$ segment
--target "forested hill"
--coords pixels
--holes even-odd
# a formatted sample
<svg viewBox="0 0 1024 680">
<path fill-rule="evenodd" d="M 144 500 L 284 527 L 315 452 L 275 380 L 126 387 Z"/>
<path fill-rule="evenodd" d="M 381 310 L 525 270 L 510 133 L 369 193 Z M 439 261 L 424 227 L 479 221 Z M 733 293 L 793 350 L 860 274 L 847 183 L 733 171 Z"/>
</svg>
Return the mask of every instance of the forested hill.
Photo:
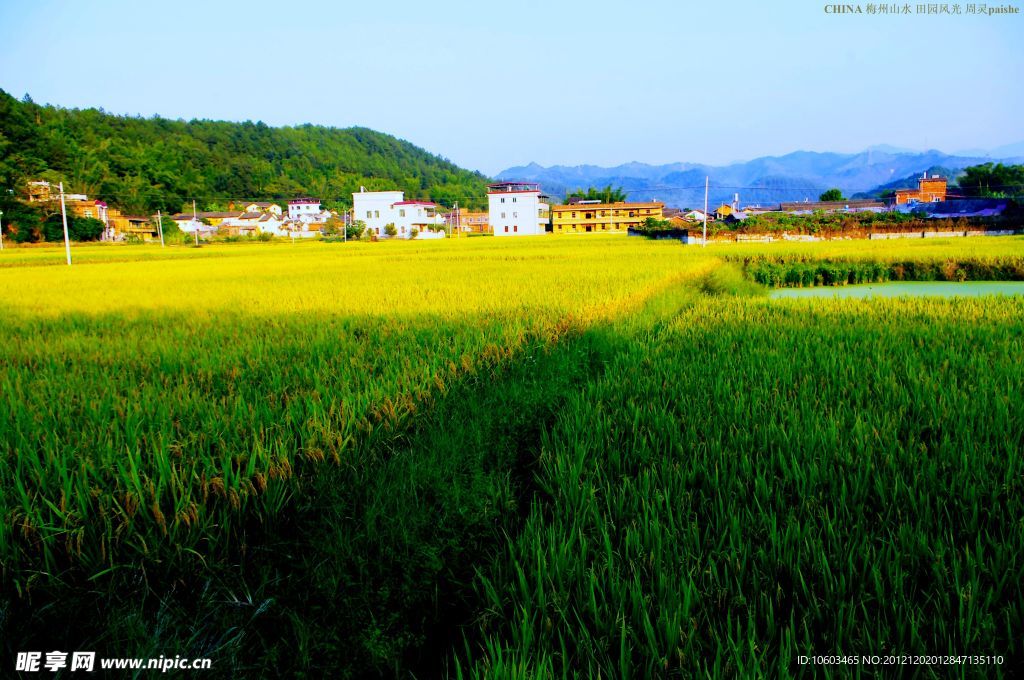
<svg viewBox="0 0 1024 680">
<path fill-rule="evenodd" d="M 274 127 L 252 122 L 189 121 L 119 116 L 92 109 L 81 110 L 34 104 L 28 97 L 20 101 L 0 89 L 0 189 L 22 191 L 28 179 L 64 180 L 66 189 L 99 198 L 130 213 L 150 214 L 159 208 L 169 212 L 184 209 L 195 198 L 201 210 L 224 208 L 231 199 L 280 200 L 304 196 L 318 197 L 331 209 L 351 204 L 351 193 L 359 188 L 405 190 L 407 199 L 429 199 L 449 206 L 457 199 L 462 207 L 483 206 L 487 179 L 400 139 L 365 128 L 340 129 L 320 126 Z"/>
</svg>

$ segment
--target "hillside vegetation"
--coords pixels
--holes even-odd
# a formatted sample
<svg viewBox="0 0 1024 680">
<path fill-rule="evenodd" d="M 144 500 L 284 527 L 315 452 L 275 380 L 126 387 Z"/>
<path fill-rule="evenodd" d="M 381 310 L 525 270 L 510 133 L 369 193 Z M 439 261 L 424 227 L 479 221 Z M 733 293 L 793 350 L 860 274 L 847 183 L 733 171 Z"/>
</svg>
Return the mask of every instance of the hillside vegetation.
<svg viewBox="0 0 1024 680">
<path fill-rule="evenodd" d="M 77 110 L 37 104 L 27 97 L 21 102 L 0 89 L 0 186 L 7 201 L 31 179 L 64 181 L 67 189 L 101 198 L 127 212 L 148 214 L 157 210 L 176 211 L 196 200 L 201 209 L 226 208 L 229 199 L 280 200 L 309 195 L 322 199 L 329 209 L 347 205 L 357 188 L 404 190 L 408 198 L 430 199 L 448 206 L 457 199 L 462 206 L 483 205 L 486 178 L 397 138 L 365 128 L 341 129 L 321 126 L 271 127 L 261 122 L 190 121 L 120 116 L 93 109 Z"/>
</svg>

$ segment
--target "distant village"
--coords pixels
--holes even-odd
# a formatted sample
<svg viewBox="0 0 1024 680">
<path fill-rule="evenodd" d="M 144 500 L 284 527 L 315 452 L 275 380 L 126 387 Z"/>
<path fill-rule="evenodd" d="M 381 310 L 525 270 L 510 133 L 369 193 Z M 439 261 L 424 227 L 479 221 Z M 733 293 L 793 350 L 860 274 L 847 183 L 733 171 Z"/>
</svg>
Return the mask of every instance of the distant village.
<svg viewBox="0 0 1024 680">
<path fill-rule="evenodd" d="M 315 238 L 356 224 L 371 239 L 431 239 L 465 235 L 523 236 L 547 234 L 628 233 L 654 223 L 684 232 L 709 222 L 739 223 L 753 216 L 772 212 L 790 214 L 911 212 L 925 219 L 953 219 L 963 217 L 995 217 L 1007 210 L 1006 199 L 963 198 L 951 193 L 943 176 L 923 174 L 916 188 L 897 189 L 890 199 L 786 202 L 769 206 L 742 206 L 737 193 L 732 203 L 722 203 L 713 210 L 683 210 L 667 207 L 661 202 L 605 202 L 572 198 L 562 205 L 543 193 L 540 184 L 528 182 L 499 182 L 487 186 L 488 210 L 484 212 L 446 209 L 430 201 L 406 200 L 403 191 L 369 191 L 362 187 L 352 195 L 352 209 L 340 212 L 325 209 L 318 198 L 300 197 L 287 201 L 287 209 L 277 202 L 232 200 L 224 211 L 192 211 L 169 215 L 128 215 L 100 200 L 94 200 L 83 194 L 66 193 L 62 196 L 69 215 L 97 219 L 104 224 L 102 241 L 158 240 L 164 221 L 173 222 L 182 232 L 204 240 L 216 237 L 256 237 L 262 235 L 295 239 Z M 28 182 L 28 202 L 54 205 L 59 199 L 58 188 L 46 181 Z"/>
</svg>

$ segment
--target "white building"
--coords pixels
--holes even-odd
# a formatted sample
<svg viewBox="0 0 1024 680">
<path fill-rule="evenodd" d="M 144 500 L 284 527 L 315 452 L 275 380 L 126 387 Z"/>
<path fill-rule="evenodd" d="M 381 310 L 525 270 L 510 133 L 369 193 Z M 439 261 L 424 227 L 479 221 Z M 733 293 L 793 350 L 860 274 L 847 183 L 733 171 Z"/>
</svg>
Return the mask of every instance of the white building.
<svg viewBox="0 0 1024 680">
<path fill-rule="evenodd" d="M 362 186 L 359 192 L 353 193 L 353 211 L 354 219 L 364 221 L 370 233 L 383 237 L 388 224 L 394 224 L 398 238 L 410 238 L 414 230 L 425 237 L 440 230 L 444 224 L 444 218 L 436 212 L 436 204 L 425 201 L 405 201 L 403 191 L 367 191 Z"/>
<path fill-rule="evenodd" d="M 288 219 L 293 220 L 297 220 L 306 223 L 320 223 L 324 222 L 331 216 L 329 212 L 321 210 L 320 201 L 316 199 L 308 198 L 289 200 L 288 213 Z"/>
<path fill-rule="evenodd" d="M 539 184 L 520 182 L 502 182 L 488 186 L 489 222 L 495 236 L 536 235 L 544 234 L 550 219 L 550 206 L 540 201 L 541 193 Z"/>
<path fill-rule="evenodd" d="M 277 216 L 281 216 L 283 211 L 281 207 L 275 203 L 269 202 L 253 202 L 245 205 L 245 212 L 253 213 L 272 214 Z"/>
</svg>

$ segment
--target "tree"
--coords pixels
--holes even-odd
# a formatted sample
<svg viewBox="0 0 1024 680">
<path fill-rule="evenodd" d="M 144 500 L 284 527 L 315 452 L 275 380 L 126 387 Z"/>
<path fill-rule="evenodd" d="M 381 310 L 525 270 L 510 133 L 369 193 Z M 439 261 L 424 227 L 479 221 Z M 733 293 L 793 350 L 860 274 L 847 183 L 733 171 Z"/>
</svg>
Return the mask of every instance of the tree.
<svg viewBox="0 0 1024 680">
<path fill-rule="evenodd" d="M 180 228 L 177 223 L 164 217 L 161 220 L 162 229 L 165 239 L 169 237 L 178 237 L 184 235 L 184 233 Z"/>
<path fill-rule="evenodd" d="M 4 197 L 0 202 L 0 209 L 3 213 L 1 219 L 4 238 L 16 243 L 21 243 L 38 241 L 41 237 L 41 231 L 42 215 L 39 210 L 32 206 Z"/>
<path fill-rule="evenodd" d="M 831 188 L 820 195 L 819 200 L 823 202 L 827 202 L 842 201 L 846 200 L 842 192 L 839 188 Z"/>
<path fill-rule="evenodd" d="M 114 116 L 95 109 L 76 110 L 36 104 L 28 96 L 22 102 L 0 89 L 0 188 L 20 190 L 28 180 L 63 180 L 66 189 L 103 199 L 126 213 L 150 214 L 166 206 L 190 206 L 193 197 L 279 201 L 305 195 L 320 196 L 329 208 L 347 208 L 351 201 L 332 202 L 330 197 L 349 196 L 360 187 L 403 190 L 410 199 L 434 196 L 446 205 L 457 200 L 463 208 L 479 209 L 486 205 L 486 178 L 394 137 L 363 128 L 339 129 L 309 125 L 275 129 L 259 123 L 236 123 L 204 120 L 190 121 Z M 209 199 L 199 209 L 210 209 L 217 200 Z"/>
<path fill-rule="evenodd" d="M 388 223 L 384 229 L 384 233 L 388 236 L 392 237 L 397 235 L 397 229 L 394 223 Z"/>
<path fill-rule="evenodd" d="M 360 239 L 364 234 L 366 232 L 367 226 L 365 222 L 361 220 L 356 220 L 348 226 L 347 233 L 347 239 Z"/>
<path fill-rule="evenodd" d="M 586 191 L 579 189 L 566 194 L 566 204 L 572 198 L 578 198 L 584 200 L 597 200 L 603 203 L 626 202 L 626 195 L 621 187 L 613 188 L 610 184 L 602 188 L 589 187 Z"/>
<path fill-rule="evenodd" d="M 95 241 L 101 238 L 104 228 L 104 223 L 96 218 L 80 217 L 68 214 L 67 218 L 69 239 L 76 241 Z M 42 230 L 45 240 L 53 242 L 63 241 L 64 235 L 62 217 L 60 213 L 55 213 L 46 218 L 43 223 Z"/>
<path fill-rule="evenodd" d="M 336 235 L 340 233 L 344 227 L 344 221 L 333 215 L 324 223 L 323 233 L 326 235 Z"/>
<path fill-rule="evenodd" d="M 973 166 L 966 168 L 958 180 L 958 184 L 962 193 L 968 197 L 989 197 L 993 198 L 1024 197 L 1024 165 L 1009 165 L 986 163 L 981 165 Z"/>
<path fill-rule="evenodd" d="M 652 216 L 646 218 L 643 223 L 641 229 L 648 231 L 666 230 L 671 228 L 671 223 L 669 220 L 659 219 Z"/>
</svg>

